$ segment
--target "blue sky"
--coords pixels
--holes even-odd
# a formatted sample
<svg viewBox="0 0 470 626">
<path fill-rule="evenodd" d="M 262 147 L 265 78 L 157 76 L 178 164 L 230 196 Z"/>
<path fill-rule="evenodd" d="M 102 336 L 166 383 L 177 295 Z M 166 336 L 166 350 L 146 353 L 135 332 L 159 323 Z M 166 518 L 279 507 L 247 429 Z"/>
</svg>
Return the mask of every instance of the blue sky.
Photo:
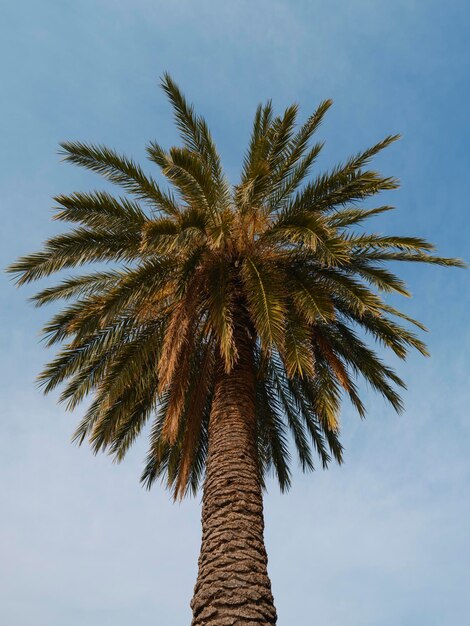
<svg viewBox="0 0 470 626">
<path fill-rule="evenodd" d="M 59 228 L 50 221 L 53 194 L 100 187 L 99 178 L 59 162 L 57 142 L 67 139 L 103 142 L 143 161 L 145 142 L 155 138 L 165 146 L 177 141 L 168 105 L 157 85 L 159 76 L 168 69 L 207 119 L 219 144 L 229 178 L 235 183 L 256 103 L 271 96 L 279 109 L 297 100 L 306 116 L 326 96 L 336 101 L 318 135 L 327 140 L 322 165 L 328 166 L 390 133 L 401 132 L 404 138 L 376 161 L 384 172 L 400 177 L 403 187 L 382 199 L 399 207 L 374 224 L 383 231 L 426 236 L 438 244 L 440 253 L 470 258 L 468 205 L 470 64 L 470 5 L 463 1 L 407 0 L 253 1 L 204 1 L 28 0 L 4 3 L 1 22 L 0 171 L 2 226 L 1 266 L 40 247 L 41 241 Z M 346 410 L 342 422 L 347 461 L 343 467 L 297 476 L 290 494 L 281 496 L 273 483 L 266 498 L 266 539 L 280 624 L 315 624 L 333 626 L 435 626 L 463 623 L 470 610 L 470 522 L 469 309 L 469 272 L 428 267 L 402 267 L 415 297 L 402 303 L 403 310 L 426 323 L 431 359 L 414 356 L 398 368 L 409 384 L 405 415 L 397 417 L 365 388 L 369 417 L 364 423 Z M 36 310 L 25 301 L 34 289 L 15 290 L 6 276 L 2 276 L 0 486 L 2 509 L 0 520 L 0 623 L 10 626 L 178 625 L 190 622 L 189 602 L 195 579 L 200 535 L 198 498 L 175 506 L 163 490 L 144 491 L 137 483 L 146 446 L 142 440 L 121 466 L 68 443 L 81 411 L 72 416 L 36 390 L 33 379 L 48 356 L 38 338 L 39 328 L 52 311 Z"/>
</svg>

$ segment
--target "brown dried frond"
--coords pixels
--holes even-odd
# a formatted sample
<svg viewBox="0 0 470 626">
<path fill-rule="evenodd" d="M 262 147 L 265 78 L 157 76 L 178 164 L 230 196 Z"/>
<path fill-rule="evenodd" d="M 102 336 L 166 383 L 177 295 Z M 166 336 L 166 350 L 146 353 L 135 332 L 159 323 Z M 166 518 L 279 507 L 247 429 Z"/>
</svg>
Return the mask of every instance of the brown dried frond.
<svg viewBox="0 0 470 626">
<path fill-rule="evenodd" d="M 347 372 L 342 362 L 335 354 L 330 344 L 324 337 L 317 333 L 314 333 L 314 339 L 317 343 L 341 385 L 347 392 L 351 392 L 351 382 Z"/>
<path fill-rule="evenodd" d="M 175 500 L 183 498 L 185 493 L 192 464 L 200 432 L 204 409 L 214 368 L 214 359 L 213 350 L 207 345 L 204 357 L 200 366 L 201 374 L 198 383 L 194 388 L 189 399 L 187 410 L 187 423 L 182 446 L 180 467 L 174 493 Z"/>
<path fill-rule="evenodd" d="M 169 283 L 154 293 L 149 301 L 145 303 L 135 311 L 135 316 L 138 321 L 146 322 L 158 318 L 171 304 L 171 298 L 174 294 L 174 284 Z"/>
<path fill-rule="evenodd" d="M 179 367 L 175 369 L 171 383 L 171 391 L 164 423 L 162 430 L 162 436 L 169 444 L 173 445 L 176 441 L 178 434 L 181 416 L 184 407 L 190 371 L 190 364 L 192 353 L 188 344 L 180 355 L 179 363 Z"/>
<path fill-rule="evenodd" d="M 190 324 L 193 316 L 188 299 L 188 293 L 184 298 L 175 304 L 173 312 L 171 315 L 164 337 L 161 355 L 157 369 L 159 384 L 158 390 L 160 395 L 171 382 L 173 378 L 176 366 L 186 345 Z"/>
</svg>

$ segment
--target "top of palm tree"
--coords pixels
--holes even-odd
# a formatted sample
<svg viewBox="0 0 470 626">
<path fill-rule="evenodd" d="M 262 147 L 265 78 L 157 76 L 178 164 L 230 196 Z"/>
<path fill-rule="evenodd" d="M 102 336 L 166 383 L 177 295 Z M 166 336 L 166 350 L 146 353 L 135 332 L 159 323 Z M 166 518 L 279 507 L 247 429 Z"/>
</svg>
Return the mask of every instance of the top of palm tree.
<svg viewBox="0 0 470 626">
<path fill-rule="evenodd" d="M 37 306 L 59 300 L 71 301 L 43 329 L 49 345 L 63 343 L 57 356 L 38 377 L 46 393 L 66 382 L 60 398 L 71 410 L 90 393 L 93 398 L 73 438 L 80 443 L 88 438 L 94 451 L 107 450 L 120 461 L 151 415 L 150 449 L 142 479 L 149 487 L 157 477 L 163 477 L 178 497 L 197 489 L 204 470 L 208 420 L 217 368 L 229 372 L 238 359 L 235 327 L 240 326 L 253 337 L 259 461 L 263 476 L 272 467 L 283 490 L 290 485 L 289 432 L 304 470 L 313 469 L 313 448 L 326 467 L 332 457 L 342 462 L 338 423 L 342 394 L 346 394 L 362 417 L 365 411 L 355 383 L 359 374 L 399 412 L 403 407 L 397 389 L 405 384 L 364 341 L 363 330 L 403 360 L 411 347 L 426 355 L 426 347 L 407 325 L 423 326 L 387 304 L 381 295 L 393 292 L 409 296 L 404 282 L 387 268 L 388 261 L 411 261 L 463 267 L 461 260 L 435 256 L 432 245 L 420 238 L 357 232 L 355 227 L 393 207 L 361 208 L 360 203 L 384 190 L 396 189 L 398 182 L 369 168 L 369 160 L 399 137 L 390 136 L 325 173 L 309 176 L 323 144 L 310 142 L 332 101 L 324 100 L 306 122 L 297 126 L 298 105 L 289 106 L 281 116 L 275 115 L 270 101 L 257 109 L 239 183 L 233 187 L 226 181 L 214 142 L 204 119 L 196 114 L 168 73 L 161 84 L 171 103 L 183 145 L 166 150 L 153 141 L 146 147 L 150 161 L 158 166 L 171 185 L 171 191 L 164 190 L 132 160 L 103 146 L 70 141 L 61 144 L 64 159 L 98 173 L 127 192 L 119 198 L 102 191 L 57 196 L 57 219 L 76 224 L 70 231 L 47 240 L 42 251 L 21 258 L 9 268 L 21 285 L 76 266 L 98 261 L 113 264 L 107 269 L 65 279 L 33 296 Z"/>
</svg>

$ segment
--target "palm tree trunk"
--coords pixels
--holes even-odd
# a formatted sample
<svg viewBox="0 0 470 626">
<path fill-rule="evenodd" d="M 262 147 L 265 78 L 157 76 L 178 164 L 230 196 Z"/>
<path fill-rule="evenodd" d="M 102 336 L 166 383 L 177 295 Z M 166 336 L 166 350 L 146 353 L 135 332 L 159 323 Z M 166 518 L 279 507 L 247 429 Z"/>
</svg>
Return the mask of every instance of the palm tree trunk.
<svg viewBox="0 0 470 626">
<path fill-rule="evenodd" d="M 202 520 L 202 540 L 197 581 L 191 607 L 193 611 L 192 626 L 253 626 L 276 624 L 277 617 L 267 570 L 267 557 L 263 535 L 264 527 L 262 495 L 256 449 L 255 390 L 252 346 L 245 333 L 244 341 L 238 341 L 239 358 L 233 370 L 228 375 L 220 368 L 209 425 L 209 446 L 203 497 Z"/>
</svg>

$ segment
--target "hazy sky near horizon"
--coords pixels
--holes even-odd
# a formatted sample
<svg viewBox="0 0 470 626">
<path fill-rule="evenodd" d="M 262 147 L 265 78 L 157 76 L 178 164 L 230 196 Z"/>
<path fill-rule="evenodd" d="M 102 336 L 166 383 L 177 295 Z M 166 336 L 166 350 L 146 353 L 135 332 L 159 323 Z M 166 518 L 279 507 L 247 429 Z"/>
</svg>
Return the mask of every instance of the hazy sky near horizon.
<svg viewBox="0 0 470 626">
<path fill-rule="evenodd" d="M 376 160 L 383 172 L 400 177 L 402 188 L 382 198 L 399 209 L 376 220 L 375 229 L 424 236 L 438 244 L 439 253 L 470 259 L 468 191 L 465 186 L 469 179 L 470 5 L 464 1 L 411 0 L 249 1 L 71 0 L 4 2 L 0 24 L 2 79 L 0 106 L 1 266 L 40 247 L 42 240 L 60 229 L 50 220 L 53 194 L 103 187 L 99 177 L 59 162 L 58 142 L 67 139 L 105 143 L 143 162 L 147 140 L 156 139 L 165 146 L 178 141 L 168 106 L 157 79 L 167 69 L 211 125 L 231 181 L 235 183 L 257 102 L 271 97 L 278 110 L 297 100 L 305 117 L 327 96 L 336 101 L 318 135 L 327 141 L 321 164 L 328 166 L 392 133 L 401 132 L 404 138 Z M 405 365 L 392 362 L 409 384 L 404 415 L 399 417 L 364 388 L 369 418 L 363 422 L 346 410 L 342 419 L 346 464 L 305 476 L 296 471 L 293 490 L 282 497 L 272 482 L 266 498 L 266 538 L 279 624 L 317 624 L 321 626 L 440 626 L 463 623 L 470 612 L 470 508 L 469 271 L 402 266 L 414 297 L 401 303 L 403 310 L 426 323 L 431 359 L 413 355 Z M 146 447 L 142 440 L 122 465 L 70 444 L 70 435 L 83 410 L 71 416 L 35 388 L 34 378 L 49 355 L 39 342 L 38 331 L 53 310 L 36 310 L 27 300 L 35 286 L 16 291 L 3 273 L 1 289 L 0 580 L 0 623 L 6 626 L 76 626 L 181 625 L 190 623 L 189 603 L 195 579 L 200 536 L 199 498 L 176 505 L 159 486 L 147 493 L 138 482 Z"/>
</svg>

